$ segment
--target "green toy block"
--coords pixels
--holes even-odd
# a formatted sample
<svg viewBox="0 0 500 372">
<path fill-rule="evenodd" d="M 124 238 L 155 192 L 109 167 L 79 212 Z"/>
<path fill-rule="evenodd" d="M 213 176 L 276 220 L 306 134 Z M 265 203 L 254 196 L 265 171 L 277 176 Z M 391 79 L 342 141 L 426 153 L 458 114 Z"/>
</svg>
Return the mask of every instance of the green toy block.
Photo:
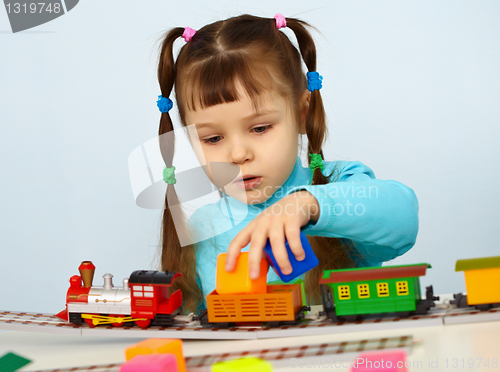
<svg viewBox="0 0 500 372">
<path fill-rule="evenodd" d="M 11 352 L 8 352 L 0 358 L 0 372 L 13 372 L 17 370 L 30 363 L 31 363 L 31 360 L 22 357 Z"/>
</svg>

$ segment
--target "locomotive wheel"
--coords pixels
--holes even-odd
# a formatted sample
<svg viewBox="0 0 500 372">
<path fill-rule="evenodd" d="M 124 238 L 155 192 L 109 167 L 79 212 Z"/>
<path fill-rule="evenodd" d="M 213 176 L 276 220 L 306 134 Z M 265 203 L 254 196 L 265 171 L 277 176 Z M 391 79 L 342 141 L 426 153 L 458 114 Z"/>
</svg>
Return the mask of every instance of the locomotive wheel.
<svg viewBox="0 0 500 372">
<path fill-rule="evenodd" d="M 116 327 L 120 327 L 124 325 L 126 323 L 122 321 L 120 322 L 111 323 L 112 326 Z M 125 315 L 110 315 L 110 317 L 121 318 L 125 318 Z"/>
<path fill-rule="evenodd" d="M 84 320 L 87 325 L 91 328 L 97 327 L 96 326 L 96 324 L 94 324 L 92 319 L 89 319 L 85 318 Z M 91 315 L 100 315 L 98 314 L 88 314 Z"/>
<path fill-rule="evenodd" d="M 146 328 L 150 325 L 151 321 L 150 319 L 145 319 L 147 320 L 136 320 L 135 323 L 138 327 L 142 328 Z"/>
</svg>

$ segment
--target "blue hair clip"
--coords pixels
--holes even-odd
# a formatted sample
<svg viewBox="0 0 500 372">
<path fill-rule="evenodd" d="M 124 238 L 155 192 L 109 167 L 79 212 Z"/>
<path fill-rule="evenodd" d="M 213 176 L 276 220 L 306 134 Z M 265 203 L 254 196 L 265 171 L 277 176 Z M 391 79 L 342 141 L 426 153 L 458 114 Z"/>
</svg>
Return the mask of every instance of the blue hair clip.
<svg viewBox="0 0 500 372">
<path fill-rule="evenodd" d="M 307 76 L 308 85 L 308 89 L 310 92 L 321 89 L 322 87 L 322 81 L 323 77 L 318 74 L 320 73 L 316 72 L 307 72 L 306 76 Z"/>
<path fill-rule="evenodd" d="M 165 113 L 169 111 L 173 106 L 173 103 L 171 99 L 169 98 L 164 97 L 160 95 L 158 97 L 157 103 L 158 109 L 159 107 L 160 112 Z"/>
</svg>

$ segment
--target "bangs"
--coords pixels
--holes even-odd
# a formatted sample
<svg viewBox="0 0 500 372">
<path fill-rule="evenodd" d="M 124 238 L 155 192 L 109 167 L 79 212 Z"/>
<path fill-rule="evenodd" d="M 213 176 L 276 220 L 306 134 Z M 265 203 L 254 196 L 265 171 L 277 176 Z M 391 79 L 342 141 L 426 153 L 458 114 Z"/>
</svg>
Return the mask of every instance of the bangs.
<svg viewBox="0 0 500 372">
<path fill-rule="evenodd" d="M 227 54 L 220 54 L 206 60 L 193 64 L 191 68 L 181 77 L 182 85 L 181 98 L 177 93 L 177 99 L 182 98 L 187 108 L 195 111 L 198 107 L 202 109 L 224 103 L 236 102 L 241 98 L 238 92 L 240 86 L 248 95 L 252 101 L 256 111 L 258 111 L 259 95 L 268 90 L 273 90 L 284 96 L 283 86 L 276 81 L 276 75 L 272 73 L 269 64 L 257 63 L 245 54 L 232 52 Z"/>
</svg>

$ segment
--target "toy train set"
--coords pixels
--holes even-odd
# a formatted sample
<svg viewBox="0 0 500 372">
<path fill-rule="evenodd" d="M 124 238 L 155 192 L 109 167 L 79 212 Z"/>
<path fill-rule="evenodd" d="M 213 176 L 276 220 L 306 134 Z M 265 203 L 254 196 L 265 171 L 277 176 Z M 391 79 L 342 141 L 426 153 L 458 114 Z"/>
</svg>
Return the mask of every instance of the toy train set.
<svg viewBox="0 0 500 372">
<path fill-rule="evenodd" d="M 95 267 L 90 261 L 84 261 L 79 267 L 81 275 L 72 276 L 66 298 L 66 308 L 56 316 L 75 324 L 86 324 L 91 327 L 102 324 L 118 326 L 135 324 L 142 328 L 152 325 L 167 327 L 172 325 L 175 316 L 182 311 L 182 294 L 179 289 L 171 293 L 172 281 L 183 274 L 158 271 L 134 271 L 121 287 L 113 286 L 111 274 L 104 274 L 104 286 L 92 286 L 92 278 Z M 425 300 L 421 296 L 420 277 L 425 275 L 428 264 L 419 264 L 335 270 L 325 270 L 320 279 L 324 314 L 333 321 L 354 321 L 372 314 L 395 313 L 401 317 L 428 313 L 438 298 L 434 296 L 432 286 L 427 287 Z M 215 326 L 222 328 L 243 323 L 265 322 L 270 327 L 286 324 L 296 324 L 308 309 L 304 307 L 300 285 L 283 283 L 278 285 L 265 285 L 263 293 L 220 294 L 215 289 L 207 297 L 207 309 L 202 311 L 197 318 L 203 326 Z M 467 294 L 454 294 L 456 307 L 473 306 L 481 310 L 500 305 L 500 256 L 457 261 L 455 270 L 465 272 Z"/>
</svg>

